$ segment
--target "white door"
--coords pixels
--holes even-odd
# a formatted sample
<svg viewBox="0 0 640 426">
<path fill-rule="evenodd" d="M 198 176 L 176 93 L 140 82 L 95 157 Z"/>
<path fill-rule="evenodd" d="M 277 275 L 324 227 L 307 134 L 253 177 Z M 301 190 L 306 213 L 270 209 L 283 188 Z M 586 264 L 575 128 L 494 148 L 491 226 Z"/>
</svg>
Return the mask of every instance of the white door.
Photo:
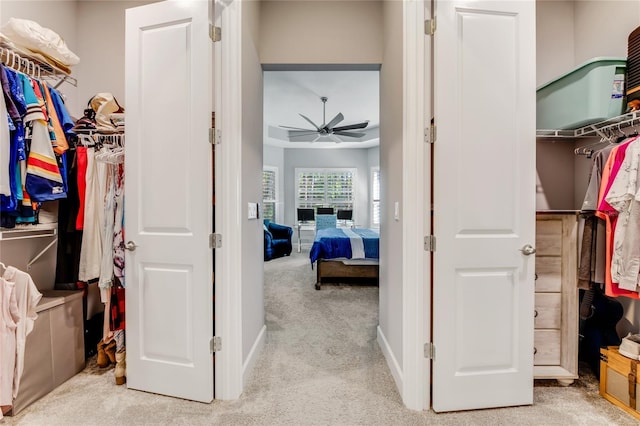
<svg viewBox="0 0 640 426">
<path fill-rule="evenodd" d="M 437 244 L 434 256 L 433 313 L 435 356 L 433 364 L 433 409 L 438 412 L 529 404 L 533 403 L 533 356 L 534 256 L 523 253 L 522 247 L 535 242 L 535 6 L 534 0 L 477 1 L 460 0 L 436 0 L 437 29 L 435 35 L 435 118 L 437 137 L 434 148 L 434 229 Z"/>
<path fill-rule="evenodd" d="M 208 1 L 167 1 L 126 10 L 126 170 L 125 241 L 132 241 L 126 257 L 127 361 L 127 379 L 129 388 L 204 402 L 213 401 L 213 358 L 210 352 L 210 340 L 213 335 L 213 307 L 212 258 L 209 241 L 212 225 L 212 154 L 208 139 L 212 109 L 212 63 Z"/>
</svg>

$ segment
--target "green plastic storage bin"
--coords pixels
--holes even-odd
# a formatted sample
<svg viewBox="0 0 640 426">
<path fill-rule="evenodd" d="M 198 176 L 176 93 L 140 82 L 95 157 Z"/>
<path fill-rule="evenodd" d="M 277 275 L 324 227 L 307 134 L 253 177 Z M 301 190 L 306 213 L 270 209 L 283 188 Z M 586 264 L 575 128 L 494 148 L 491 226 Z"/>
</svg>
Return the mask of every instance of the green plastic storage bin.
<svg viewBox="0 0 640 426">
<path fill-rule="evenodd" d="M 571 71 L 537 88 L 537 129 L 574 129 L 619 115 L 624 112 L 624 84 L 626 68 L 626 59 L 597 57 L 590 60 Z"/>
</svg>

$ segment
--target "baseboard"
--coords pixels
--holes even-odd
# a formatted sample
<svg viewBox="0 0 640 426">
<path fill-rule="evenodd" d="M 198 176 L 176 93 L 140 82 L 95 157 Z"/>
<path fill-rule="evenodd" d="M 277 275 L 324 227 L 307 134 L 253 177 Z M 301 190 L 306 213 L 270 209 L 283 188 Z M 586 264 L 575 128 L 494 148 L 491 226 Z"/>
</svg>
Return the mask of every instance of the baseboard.
<svg viewBox="0 0 640 426">
<path fill-rule="evenodd" d="M 246 360 L 243 365 L 243 388 L 247 387 L 248 379 L 249 379 L 257 361 L 259 355 L 263 348 L 265 344 L 266 332 L 266 325 L 263 325 L 248 355 Z"/>
<path fill-rule="evenodd" d="M 377 341 L 384 355 L 393 378 L 396 384 L 398 390 L 401 396 L 403 392 L 403 374 L 401 369 L 397 361 L 380 326 L 377 326 Z"/>
</svg>

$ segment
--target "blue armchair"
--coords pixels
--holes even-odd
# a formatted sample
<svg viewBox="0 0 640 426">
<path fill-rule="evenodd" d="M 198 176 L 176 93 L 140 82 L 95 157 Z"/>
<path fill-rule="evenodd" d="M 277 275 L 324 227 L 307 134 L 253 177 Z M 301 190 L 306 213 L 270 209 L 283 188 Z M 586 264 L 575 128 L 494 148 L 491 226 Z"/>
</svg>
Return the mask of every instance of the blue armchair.
<svg viewBox="0 0 640 426">
<path fill-rule="evenodd" d="M 292 241 L 293 229 L 290 227 L 274 223 L 268 220 L 264 220 L 264 260 L 267 261 L 276 258 L 290 255 L 292 251 Z"/>
</svg>

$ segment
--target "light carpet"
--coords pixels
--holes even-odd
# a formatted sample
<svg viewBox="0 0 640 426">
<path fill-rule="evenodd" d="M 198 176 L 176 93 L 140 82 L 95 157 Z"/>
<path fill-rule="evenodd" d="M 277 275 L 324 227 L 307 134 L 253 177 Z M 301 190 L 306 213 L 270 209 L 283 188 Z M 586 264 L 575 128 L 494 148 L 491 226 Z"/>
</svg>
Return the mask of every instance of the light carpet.
<svg viewBox="0 0 640 426">
<path fill-rule="evenodd" d="M 143 425 L 152 424 L 193 425 L 526 425 L 637 425 L 635 419 L 599 396 L 596 380 L 589 371 L 584 371 L 580 380 L 568 387 L 560 387 L 553 381 L 537 381 L 534 390 L 534 405 L 530 406 L 439 414 L 430 411 L 416 412 L 405 408 L 376 340 L 376 328 L 378 321 L 378 287 L 362 285 L 324 285 L 321 291 L 314 290 L 315 272 L 309 268 L 308 251 L 265 263 L 266 343 L 242 396 L 237 401 L 216 401 L 210 405 L 131 390 L 114 384 L 113 370 L 100 370 L 90 359 L 86 369 L 16 416 L 5 418 L 6 425 Z"/>
</svg>

